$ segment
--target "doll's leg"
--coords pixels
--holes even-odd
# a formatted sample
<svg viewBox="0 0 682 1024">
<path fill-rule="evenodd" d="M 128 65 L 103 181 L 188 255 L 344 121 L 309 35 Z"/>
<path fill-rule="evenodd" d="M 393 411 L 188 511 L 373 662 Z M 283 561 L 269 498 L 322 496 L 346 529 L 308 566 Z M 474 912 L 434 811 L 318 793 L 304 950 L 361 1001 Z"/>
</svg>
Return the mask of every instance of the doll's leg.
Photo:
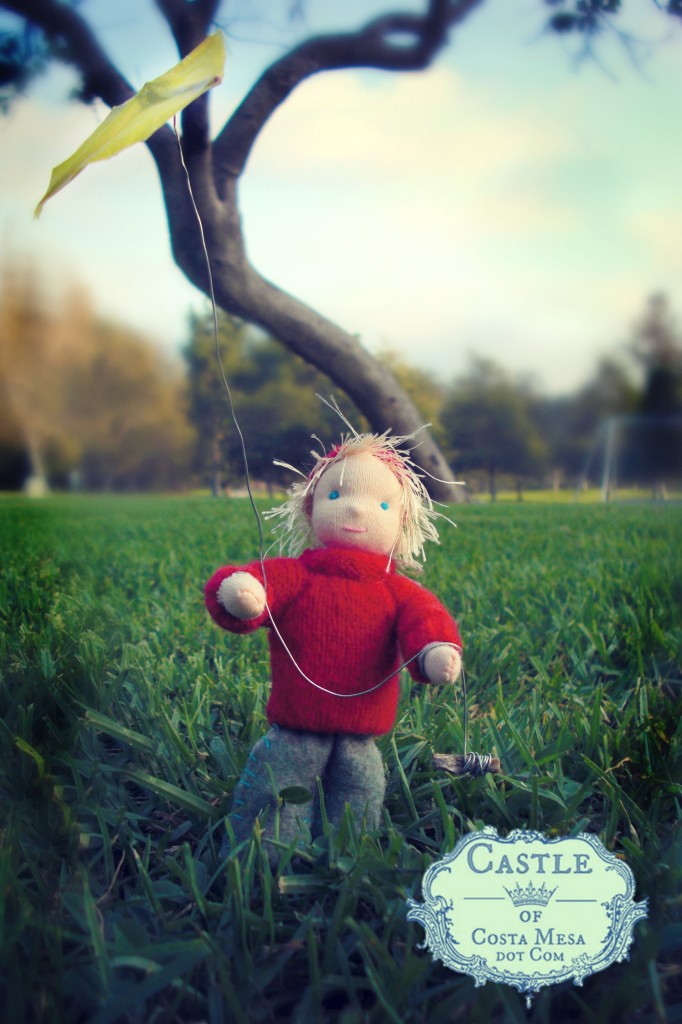
<svg viewBox="0 0 682 1024">
<path fill-rule="evenodd" d="M 263 824 L 263 838 L 267 840 L 278 836 L 280 841 L 287 844 L 301 835 L 304 828 L 310 825 L 311 804 L 285 804 L 278 810 L 277 793 L 290 786 L 304 786 L 316 797 L 317 789 L 316 779 L 323 774 L 335 736 L 290 730 L 275 725 L 253 747 L 234 793 L 233 809 L 230 818 L 236 839 L 240 841 L 248 837 L 260 812 L 267 811 Z M 276 859 L 277 849 L 272 849 L 272 860 Z"/>
<path fill-rule="evenodd" d="M 386 785 L 383 761 L 374 739 L 368 736 L 336 735 L 335 742 L 323 780 L 326 813 L 331 823 L 338 825 L 342 817 L 346 802 L 350 805 L 357 826 L 364 820 L 368 829 L 377 829 L 380 820 Z"/>
</svg>

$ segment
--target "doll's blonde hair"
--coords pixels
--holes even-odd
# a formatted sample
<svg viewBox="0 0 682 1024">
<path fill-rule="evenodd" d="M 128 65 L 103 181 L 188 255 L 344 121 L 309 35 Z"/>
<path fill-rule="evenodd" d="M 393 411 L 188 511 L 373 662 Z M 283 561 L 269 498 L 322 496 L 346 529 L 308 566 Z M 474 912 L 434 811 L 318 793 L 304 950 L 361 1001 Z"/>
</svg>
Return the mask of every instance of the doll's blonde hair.
<svg viewBox="0 0 682 1024">
<path fill-rule="evenodd" d="M 411 448 L 407 444 L 415 439 L 415 434 L 396 436 L 387 431 L 382 434 L 360 433 L 353 432 L 342 436 L 340 443 L 327 452 L 311 451 L 315 461 L 314 468 L 307 476 L 288 464 L 280 462 L 275 463 L 300 475 L 304 480 L 294 483 L 288 492 L 289 497 L 283 504 L 265 513 L 266 517 L 280 520 L 273 529 L 279 535 L 280 549 L 295 557 L 307 547 L 320 547 L 312 528 L 312 507 L 315 490 L 323 474 L 335 463 L 360 454 L 369 454 L 385 464 L 395 475 L 402 488 L 401 504 L 403 509 L 401 531 L 391 557 L 405 569 L 421 569 L 418 559 L 425 560 L 424 545 L 426 541 L 440 542 L 434 520 L 448 518 L 435 509 L 417 467 L 411 458 Z"/>
</svg>

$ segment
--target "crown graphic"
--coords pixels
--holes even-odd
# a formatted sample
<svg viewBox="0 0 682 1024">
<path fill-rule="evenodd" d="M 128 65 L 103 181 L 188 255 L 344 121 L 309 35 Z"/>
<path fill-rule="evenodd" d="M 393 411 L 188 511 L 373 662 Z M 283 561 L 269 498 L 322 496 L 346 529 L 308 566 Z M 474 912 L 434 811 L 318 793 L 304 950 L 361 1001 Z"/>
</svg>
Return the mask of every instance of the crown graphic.
<svg viewBox="0 0 682 1024">
<path fill-rule="evenodd" d="M 516 907 L 527 905 L 533 905 L 546 906 L 556 890 L 556 887 L 552 889 L 548 889 L 544 881 L 540 887 L 536 887 L 531 880 L 526 887 L 521 887 L 517 880 L 515 887 L 511 890 L 504 886 L 505 890 L 513 903 Z"/>
</svg>

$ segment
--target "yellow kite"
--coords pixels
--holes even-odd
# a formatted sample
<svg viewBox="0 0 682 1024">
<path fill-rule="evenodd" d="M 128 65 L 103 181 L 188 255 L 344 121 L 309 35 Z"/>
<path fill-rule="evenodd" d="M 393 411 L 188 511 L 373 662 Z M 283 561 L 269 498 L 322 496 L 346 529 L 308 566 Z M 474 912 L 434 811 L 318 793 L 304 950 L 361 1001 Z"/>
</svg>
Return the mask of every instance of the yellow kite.
<svg viewBox="0 0 682 1024">
<path fill-rule="evenodd" d="M 133 144 L 147 139 L 173 116 L 209 89 L 222 81 L 225 61 L 225 51 L 222 33 L 216 32 L 207 38 L 178 64 L 159 77 L 145 84 L 138 93 L 122 105 L 113 107 L 105 119 L 71 157 L 53 169 L 48 189 L 36 208 L 35 217 L 39 216 L 46 201 L 70 182 L 90 163 L 107 159 Z"/>
</svg>

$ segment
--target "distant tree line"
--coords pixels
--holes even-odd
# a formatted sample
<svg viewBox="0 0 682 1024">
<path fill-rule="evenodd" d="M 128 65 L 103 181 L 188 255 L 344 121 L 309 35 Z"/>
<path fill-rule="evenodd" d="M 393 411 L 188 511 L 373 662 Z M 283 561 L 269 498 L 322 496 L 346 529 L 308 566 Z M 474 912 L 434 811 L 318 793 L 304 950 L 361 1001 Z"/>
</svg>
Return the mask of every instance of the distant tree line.
<svg viewBox="0 0 682 1024">
<path fill-rule="evenodd" d="M 475 489 L 487 489 L 494 498 L 499 488 L 515 488 L 520 495 L 525 486 L 579 486 L 589 477 L 592 483 L 601 481 L 610 438 L 617 440 L 617 452 L 612 453 L 619 482 L 649 487 L 660 494 L 666 482 L 682 481 L 682 337 L 663 294 L 650 297 L 646 310 L 618 354 L 601 358 L 590 381 L 571 394 L 552 398 L 537 392 L 531 381 L 514 378 L 490 361 L 472 358 L 470 371 L 446 390 L 440 416 L 444 448 L 449 458 Z"/>
<path fill-rule="evenodd" d="M 271 491 L 290 482 L 292 474 L 273 464 L 279 459 L 301 468 L 312 463 L 313 434 L 331 444 L 345 428 L 337 415 L 316 396 L 334 396 L 352 423 L 362 430 L 368 425 L 350 400 L 322 373 L 253 327 L 219 313 L 217 349 L 212 312 L 191 316 L 182 360 L 171 361 L 129 328 L 96 317 L 84 292 L 74 289 L 58 303 L 47 303 L 37 274 L 29 267 L 14 267 L 0 283 L 0 489 L 53 487 L 92 490 L 164 490 L 203 486 L 215 494 L 244 487 L 245 471 L 241 441 L 230 412 L 230 398 L 245 440 L 251 479 Z M 618 478 L 657 488 L 682 477 L 682 341 L 664 295 L 653 296 L 619 355 L 602 359 L 591 380 L 573 394 L 554 398 L 541 394 L 528 379 L 514 377 L 492 361 L 473 356 L 465 373 L 448 384 L 388 351 L 379 356 L 416 405 L 457 474 L 475 492 L 514 488 L 575 486 L 588 469 L 596 482 L 606 454 L 605 424 L 618 424 Z"/>
<path fill-rule="evenodd" d="M 245 485 L 244 454 L 232 414 L 231 405 L 244 438 L 250 477 L 271 490 L 291 476 L 273 464 L 278 458 L 297 466 L 311 462 L 312 434 L 324 439 L 337 437 L 343 426 L 337 415 L 318 398 L 338 395 L 346 415 L 356 424 L 366 428 L 366 423 L 353 405 L 324 374 L 250 326 L 219 313 L 217 352 L 213 315 L 193 316 L 190 321 L 189 340 L 184 350 L 189 401 L 189 416 L 197 435 L 193 467 L 195 476 L 216 495 L 226 488 L 239 488 Z"/>
<path fill-rule="evenodd" d="M 32 266 L 16 266 L 5 270 L 0 286 L 0 489 L 27 487 L 37 493 L 51 487 L 96 490 L 139 490 L 176 488 L 187 482 L 196 438 L 188 417 L 185 376 L 180 361 L 174 363 L 128 327 L 96 317 L 86 293 L 75 287 L 59 301 L 47 298 L 39 275 Z"/>
</svg>

